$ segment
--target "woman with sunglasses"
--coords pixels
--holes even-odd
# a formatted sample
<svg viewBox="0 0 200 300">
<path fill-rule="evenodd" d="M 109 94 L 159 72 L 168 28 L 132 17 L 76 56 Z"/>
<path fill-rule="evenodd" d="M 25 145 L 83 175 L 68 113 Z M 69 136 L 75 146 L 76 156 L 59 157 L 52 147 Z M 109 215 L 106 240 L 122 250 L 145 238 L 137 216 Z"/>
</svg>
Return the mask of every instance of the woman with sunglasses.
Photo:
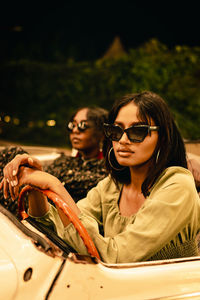
<svg viewBox="0 0 200 300">
<path fill-rule="evenodd" d="M 67 128 L 72 148 L 75 152 L 75 156 L 68 156 L 63 153 L 52 163 L 44 167 L 45 171 L 55 176 L 60 180 L 76 202 L 87 195 L 87 192 L 93 187 L 102 179 L 107 175 L 105 164 L 103 158 L 102 147 L 105 135 L 104 136 L 103 125 L 107 120 L 108 113 L 105 109 L 98 107 L 84 107 L 78 109 L 72 116 L 67 124 Z"/>
<path fill-rule="evenodd" d="M 93 106 L 95 107 L 82 107 L 75 111 L 67 124 L 67 132 L 68 132 L 72 148 L 76 151 L 76 156 L 74 157 L 62 153 L 59 157 L 50 164 L 43 166 L 37 158 L 31 157 L 22 147 L 11 147 L 3 149 L 0 153 L 0 179 L 3 179 L 3 168 L 16 156 L 14 161 L 16 171 L 21 164 L 28 164 L 32 167 L 42 170 L 43 169 L 47 172 L 55 176 L 60 180 L 76 202 L 85 197 L 88 191 L 107 175 L 107 173 L 103 159 L 102 148 L 104 138 L 103 123 L 107 121 L 108 111 L 102 108 Z M 0 203 L 2 204 L 14 214 L 18 217 L 17 201 L 12 201 L 10 197 L 4 199 L 2 192 L 0 194 Z"/>
<path fill-rule="evenodd" d="M 114 105 L 109 115 L 108 121 L 105 125 L 105 132 L 107 139 L 105 150 L 105 158 L 109 176 L 99 182 L 97 186 L 90 190 L 87 196 L 76 204 L 57 178 L 44 172 L 27 168 L 21 168 L 18 177 L 18 183 L 11 185 L 13 167 L 6 175 L 1 184 L 4 188 L 4 193 L 7 197 L 9 189 L 13 198 L 17 196 L 20 184 L 30 184 L 40 188 L 52 190 L 64 199 L 82 222 L 92 239 L 103 261 L 110 263 L 122 263 L 193 256 L 199 255 L 196 240 L 196 236 L 200 229 L 200 199 L 197 193 L 193 177 L 187 167 L 185 148 L 182 137 L 166 104 L 160 96 L 151 92 L 143 92 L 137 94 L 127 95 Z M 46 198 L 38 191 L 34 191 L 29 194 L 29 213 L 41 222 L 54 227 L 58 234 L 79 253 L 87 254 L 86 248 L 69 219 L 59 209 L 49 205 Z"/>
</svg>

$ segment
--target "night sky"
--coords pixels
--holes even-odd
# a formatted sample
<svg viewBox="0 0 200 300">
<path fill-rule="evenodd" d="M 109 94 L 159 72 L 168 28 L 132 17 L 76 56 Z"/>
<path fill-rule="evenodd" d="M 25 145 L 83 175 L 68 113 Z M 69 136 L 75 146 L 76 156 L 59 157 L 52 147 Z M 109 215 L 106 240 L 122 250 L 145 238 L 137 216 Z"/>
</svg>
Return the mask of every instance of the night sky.
<svg viewBox="0 0 200 300">
<path fill-rule="evenodd" d="M 26 55 L 31 57 L 51 59 L 53 53 L 57 53 L 61 54 L 65 57 L 73 57 L 78 60 L 96 59 L 102 56 L 112 42 L 115 36 L 119 36 L 125 49 L 126 50 L 139 46 L 152 38 L 156 38 L 170 48 L 177 45 L 200 46 L 199 10 L 197 6 L 197 1 L 191 1 L 184 3 L 181 0 L 178 5 L 176 1 L 161 1 L 156 3 L 148 1 L 91 1 L 90 4 L 86 1 L 69 1 L 54 1 L 50 2 L 42 1 L 14 1 L 1 4 L 0 30 L 1 44 L 1 56 L 7 58 L 16 54 L 20 58 L 20 50 L 22 57 Z"/>
</svg>

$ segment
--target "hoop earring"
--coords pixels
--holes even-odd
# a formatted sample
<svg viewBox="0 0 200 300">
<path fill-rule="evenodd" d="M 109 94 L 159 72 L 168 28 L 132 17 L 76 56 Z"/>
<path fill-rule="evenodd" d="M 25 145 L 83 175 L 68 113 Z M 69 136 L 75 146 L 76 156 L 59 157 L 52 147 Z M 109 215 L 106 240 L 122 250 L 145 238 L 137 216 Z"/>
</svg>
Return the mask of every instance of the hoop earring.
<svg viewBox="0 0 200 300">
<path fill-rule="evenodd" d="M 120 168 L 115 167 L 111 161 L 111 156 L 110 158 L 111 154 L 111 153 L 113 149 L 113 154 L 115 158 L 114 151 L 113 147 L 109 150 L 108 157 L 108 161 L 112 169 L 116 170 L 117 171 L 121 171 L 126 168 L 125 166 Z M 119 163 L 118 165 L 120 166 Z M 116 158 L 115 159 L 116 161 Z"/>
<path fill-rule="evenodd" d="M 158 161 L 160 153 L 160 149 L 159 149 L 156 156 L 156 163 L 157 165 Z"/>
</svg>

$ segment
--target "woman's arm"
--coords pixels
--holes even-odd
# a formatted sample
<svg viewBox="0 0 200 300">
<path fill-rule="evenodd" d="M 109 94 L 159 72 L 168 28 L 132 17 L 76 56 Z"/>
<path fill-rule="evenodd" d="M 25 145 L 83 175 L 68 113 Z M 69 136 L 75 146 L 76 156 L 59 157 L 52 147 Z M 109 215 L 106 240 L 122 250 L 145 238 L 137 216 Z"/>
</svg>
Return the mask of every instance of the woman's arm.
<svg viewBox="0 0 200 300">
<path fill-rule="evenodd" d="M 31 185 L 37 187 L 41 189 L 48 189 L 54 192 L 59 196 L 65 201 L 66 201 L 73 211 L 79 216 L 80 211 L 71 197 L 62 184 L 57 178 L 52 175 L 42 171 L 30 168 L 24 167 L 20 167 L 18 173 L 18 183 L 14 188 L 9 181 L 9 184 L 5 176 L 0 185 L 0 189 L 4 187 L 4 194 L 8 195 L 8 191 L 12 192 L 13 197 L 16 198 L 19 192 L 19 187 L 23 185 Z M 38 217 L 43 216 L 49 209 L 49 205 L 47 199 L 40 192 L 32 191 L 29 195 L 29 211 L 31 215 Z M 64 226 L 67 226 L 70 222 L 67 216 L 65 216 L 63 212 L 58 208 L 57 209 Z"/>
<path fill-rule="evenodd" d="M 25 153 L 23 154 L 19 154 L 17 155 L 4 167 L 3 172 L 4 177 L 1 182 L 0 185 L 0 189 L 2 189 L 3 187 L 4 193 L 4 198 L 7 199 L 8 197 L 8 192 L 9 192 L 13 201 L 16 199 L 16 195 L 18 192 L 18 176 L 19 170 L 21 166 L 27 166 L 34 169 L 42 170 L 42 166 L 41 162 L 37 159 Z"/>
</svg>

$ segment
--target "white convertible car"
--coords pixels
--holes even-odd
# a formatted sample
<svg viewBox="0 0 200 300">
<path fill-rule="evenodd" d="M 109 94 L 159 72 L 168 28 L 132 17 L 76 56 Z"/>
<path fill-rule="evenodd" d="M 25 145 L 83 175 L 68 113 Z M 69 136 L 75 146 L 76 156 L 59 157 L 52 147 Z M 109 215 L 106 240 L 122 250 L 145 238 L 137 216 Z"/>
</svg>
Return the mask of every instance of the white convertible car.
<svg viewBox="0 0 200 300">
<path fill-rule="evenodd" d="M 13 215 L 2 206 L 0 206 L 0 226 L 1 230 L 0 239 L 0 300 L 9 300 L 13 299 L 20 300 L 40 300 L 47 299 L 51 300 L 70 299 L 78 299 L 82 300 L 89 299 L 94 300 L 99 299 L 120 300 L 132 299 L 200 299 L 200 257 L 196 257 L 148 262 L 133 263 L 127 264 L 106 264 L 96 257 L 95 252 L 89 251 L 90 255 L 86 256 L 82 256 L 76 253 L 52 231 L 37 223 L 33 219 L 29 217 L 21 221 L 17 220 Z M 21 198 L 20 205 L 21 214 L 23 215 L 23 203 Z"/>
</svg>

